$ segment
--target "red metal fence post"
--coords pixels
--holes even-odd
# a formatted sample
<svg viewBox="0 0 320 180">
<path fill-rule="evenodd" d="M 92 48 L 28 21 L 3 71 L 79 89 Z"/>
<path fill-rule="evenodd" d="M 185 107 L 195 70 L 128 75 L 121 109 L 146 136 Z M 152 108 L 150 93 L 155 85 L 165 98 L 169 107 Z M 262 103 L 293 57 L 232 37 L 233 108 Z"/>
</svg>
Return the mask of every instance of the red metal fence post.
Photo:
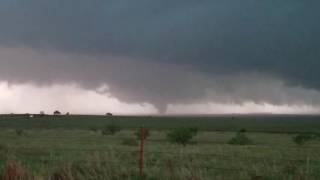
<svg viewBox="0 0 320 180">
<path fill-rule="evenodd" d="M 139 159 L 139 172 L 141 177 L 143 176 L 144 160 L 144 148 L 145 132 L 144 127 L 141 127 L 140 130 L 140 144 Z"/>
</svg>

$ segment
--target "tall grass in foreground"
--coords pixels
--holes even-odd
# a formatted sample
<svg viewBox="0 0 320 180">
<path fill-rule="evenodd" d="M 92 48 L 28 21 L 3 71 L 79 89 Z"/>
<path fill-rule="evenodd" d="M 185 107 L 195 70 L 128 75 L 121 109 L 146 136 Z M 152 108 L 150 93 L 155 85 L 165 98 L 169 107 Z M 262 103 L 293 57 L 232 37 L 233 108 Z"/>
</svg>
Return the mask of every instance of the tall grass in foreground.
<svg viewBox="0 0 320 180">
<path fill-rule="evenodd" d="M 1 167 L 1 178 L 5 180 L 99 180 L 138 180 L 142 179 L 151 180 L 165 180 L 169 179 L 176 180 L 212 180 L 210 179 L 236 180 L 257 178 L 275 180 L 289 180 L 302 179 L 315 180 L 320 178 L 319 163 L 309 159 L 298 161 L 269 161 L 268 159 L 252 160 L 239 159 L 236 157 L 225 158 L 223 155 L 215 157 L 206 156 L 201 158 L 202 155 L 191 155 L 182 151 L 175 154 L 171 153 L 161 155 L 152 153 L 146 154 L 146 159 L 145 176 L 139 178 L 136 161 L 133 157 L 136 153 L 128 154 L 120 154 L 116 151 L 106 153 L 96 152 L 89 155 L 83 160 L 71 161 L 61 161 L 54 165 L 48 166 L 47 162 L 42 162 L 41 167 L 44 171 L 38 174 L 31 170 L 29 164 L 11 160 L 7 160 L 5 164 Z M 9 158 L 17 159 L 14 156 Z"/>
<path fill-rule="evenodd" d="M 190 143 L 185 147 L 178 144 L 173 144 L 168 141 L 166 135 L 168 131 L 152 131 L 152 135 L 146 140 L 145 159 L 145 177 L 138 177 L 138 145 L 132 130 L 123 130 L 112 136 L 105 136 L 90 130 L 68 130 L 62 129 L 40 130 L 25 130 L 25 134 L 21 136 L 17 135 L 14 129 L 0 131 L 0 177 L 12 180 L 20 179 L 43 180 L 75 180 L 79 179 L 98 180 L 102 179 L 121 180 L 137 180 L 141 179 L 154 180 L 226 180 L 246 180 L 254 177 L 269 180 L 294 180 L 298 179 L 315 180 L 320 179 L 320 164 L 319 141 L 312 141 L 302 146 L 296 145 L 292 140 L 293 135 L 257 133 L 247 132 L 246 136 L 254 141 L 254 145 L 231 145 L 227 143 L 234 137 L 234 132 L 202 132 L 192 139 L 196 143 Z"/>
</svg>

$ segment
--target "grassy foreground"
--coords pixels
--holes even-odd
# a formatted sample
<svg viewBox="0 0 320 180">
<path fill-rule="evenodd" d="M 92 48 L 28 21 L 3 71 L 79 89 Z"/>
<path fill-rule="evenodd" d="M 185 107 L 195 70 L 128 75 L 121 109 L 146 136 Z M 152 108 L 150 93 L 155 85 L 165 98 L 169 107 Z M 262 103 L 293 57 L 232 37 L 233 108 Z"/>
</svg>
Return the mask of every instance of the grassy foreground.
<svg viewBox="0 0 320 180">
<path fill-rule="evenodd" d="M 228 117 L 178 118 L 169 117 L 165 118 L 157 117 L 114 117 L 92 116 L 69 116 L 37 118 L 27 119 L 23 117 L 1 116 L 0 121 L 0 162 L 2 177 L 11 169 L 15 169 L 15 173 L 25 177 L 25 179 L 71 179 L 144 179 L 137 176 L 138 168 L 138 143 L 134 138 L 133 132 L 141 125 L 151 128 L 151 136 L 146 142 L 145 165 L 145 179 L 182 179 L 208 180 L 215 179 L 320 179 L 320 141 L 313 141 L 301 147 L 293 143 L 292 138 L 294 132 L 318 132 L 320 128 L 320 123 L 317 116 L 279 117 L 267 117 L 268 119 L 260 117 Z M 185 147 L 169 143 L 166 138 L 167 130 L 179 126 L 198 126 L 201 130 L 198 136 L 194 139 L 192 144 Z M 250 131 L 246 134 L 255 144 L 245 146 L 229 145 L 228 142 L 240 128 L 245 128 Z M 99 130 L 108 123 L 113 123 L 123 127 L 123 131 L 113 136 L 102 136 Z M 22 134 L 17 134 L 17 129 L 24 129 Z"/>
</svg>

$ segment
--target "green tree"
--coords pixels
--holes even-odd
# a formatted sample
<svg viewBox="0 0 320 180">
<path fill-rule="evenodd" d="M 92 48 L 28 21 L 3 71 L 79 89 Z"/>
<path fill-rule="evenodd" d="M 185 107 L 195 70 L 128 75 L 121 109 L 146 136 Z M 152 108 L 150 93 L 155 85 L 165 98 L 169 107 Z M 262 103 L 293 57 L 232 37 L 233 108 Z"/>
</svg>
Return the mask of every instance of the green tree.
<svg viewBox="0 0 320 180">
<path fill-rule="evenodd" d="M 186 146 L 191 141 L 193 137 L 197 135 L 198 131 L 198 129 L 196 128 L 180 127 L 182 128 L 177 128 L 172 130 L 168 132 L 167 137 L 170 142 L 183 145 L 184 146 Z"/>
<path fill-rule="evenodd" d="M 232 138 L 229 142 L 229 144 L 234 145 L 248 145 L 253 144 L 252 140 L 249 139 L 246 134 L 246 130 L 244 129 L 242 129 L 238 131 L 235 137 Z"/>
<path fill-rule="evenodd" d="M 114 124 L 110 124 L 106 126 L 102 129 L 101 133 L 102 131 L 102 135 L 114 135 L 122 130 L 121 129 L 119 126 L 118 126 Z"/>
<path fill-rule="evenodd" d="M 315 139 L 315 136 L 310 134 L 299 134 L 293 137 L 293 139 L 294 143 L 301 146 L 314 139 Z"/>
</svg>

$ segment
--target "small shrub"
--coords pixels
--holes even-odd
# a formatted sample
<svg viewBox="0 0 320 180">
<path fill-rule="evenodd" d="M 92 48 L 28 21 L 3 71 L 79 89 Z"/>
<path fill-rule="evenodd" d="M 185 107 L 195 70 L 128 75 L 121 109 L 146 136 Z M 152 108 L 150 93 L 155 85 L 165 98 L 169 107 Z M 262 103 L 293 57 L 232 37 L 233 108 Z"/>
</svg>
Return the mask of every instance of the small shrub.
<svg viewBox="0 0 320 180">
<path fill-rule="evenodd" d="M 98 132 L 100 130 L 96 127 L 91 127 L 90 130 L 94 132 Z"/>
<path fill-rule="evenodd" d="M 193 137 L 197 135 L 198 131 L 198 129 L 196 128 L 191 128 L 181 127 L 183 128 L 179 128 L 171 130 L 167 135 L 168 140 L 173 143 L 182 144 L 180 145 L 186 146 L 191 141 Z"/>
<path fill-rule="evenodd" d="M 299 134 L 293 137 L 294 144 L 295 142 L 296 144 L 301 146 L 302 145 L 303 145 L 312 140 L 315 138 L 313 135 L 309 134 Z"/>
<path fill-rule="evenodd" d="M 139 144 L 137 140 L 136 139 L 126 138 L 124 140 L 123 138 L 121 144 L 127 146 L 138 146 Z"/>
<path fill-rule="evenodd" d="M 237 132 L 236 136 L 232 138 L 229 142 L 229 144 L 234 145 L 248 145 L 253 144 L 252 139 L 251 141 L 241 129 L 239 132 Z"/>
<path fill-rule="evenodd" d="M 24 130 L 22 129 L 16 129 L 15 131 L 16 135 L 21 136 L 24 134 Z"/>
<path fill-rule="evenodd" d="M 241 133 L 246 133 L 248 131 L 244 128 L 243 128 L 238 131 Z"/>
<path fill-rule="evenodd" d="M 194 136 L 196 136 L 198 134 L 199 130 L 197 127 L 190 127 L 189 129 L 193 135 Z"/>
<path fill-rule="evenodd" d="M 109 124 L 111 125 L 108 125 L 104 128 L 102 130 L 102 135 L 115 135 L 116 133 L 121 131 L 121 128 L 118 126 L 113 124 Z"/>
<path fill-rule="evenodd" d="M 141 130 L 139 129 L 135 132 L 134 133 L 134 134 L 139 141 L 141 138 Z M 144 139 L 147 139 L 150 135 L 150 131 L 149 130 L 145 128 L 144 131 Z"/>
</svg>

